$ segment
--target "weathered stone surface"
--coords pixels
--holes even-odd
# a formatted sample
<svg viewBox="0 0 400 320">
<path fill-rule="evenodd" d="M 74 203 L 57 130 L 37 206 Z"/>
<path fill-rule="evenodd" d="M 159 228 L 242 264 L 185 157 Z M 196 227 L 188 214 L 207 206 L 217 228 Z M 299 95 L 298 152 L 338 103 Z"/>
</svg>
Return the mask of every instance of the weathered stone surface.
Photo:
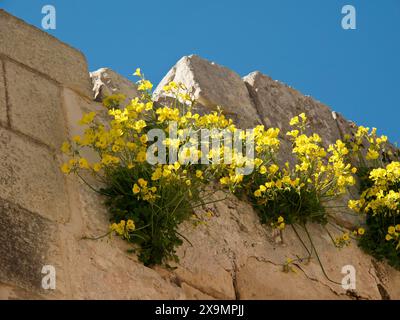
<svg viewBox="0 0 400 320">
<path fill-rule="evenodd" d="M 46 148 L 25 140 L 17 135 L 4 129 L 0 128 L 0 193 L 3 198 L 7 200 L 18 204 L 32 212 L 37 213 L 51 220 L 61 222 L 67 220 L 69 215 L 68 198 L 63 176 L 55 158 Z"/>
<path fill-rule="evenodd" d="M 0 255 L 1 259 L 0 268 L 0 282 L 16 285 L 26 290 L 32 291 L 38 294 L 42 294 L 46 291 L 42 289 L 41 283 L 43 275 L 41 273 L 42 267 L 49 264 L 54 265 L 54 254 L 50 247 L 56 240 L 56 225 L 36 214 L 31 213 L 17 206 L 0 199 Z"/>
<path fill-rule="evenodd" d="M 215 298 L 208 295 L 190 286 L 184 282 L 181 284 L 181 288 L 182 288 L 184 292 L 186 297 L 184 298 L 191 300 L 215 300 Z"/>
<path fill-rule="evenodd" d="M 79 122 L 84 114 L 89 112 L 94 111 L 99 115 L 101 119 L 106 119 L 107 115 L 107 109 L 91 100 L 84 98 L 77 94 L 73 91 L 69 89 L 63 88 L 62 95 L 63 103 L 65 110 L 67 126 L 67 134 L 70 139 L 77 135 L 83 136 L 85 130 L 88 126 L 83 126 L 79 124 Z M 80 155 L 87 158 L 91 162 L 95 162 L 99 160 L 97 154 L 89 148 L 85 148 Z"/>
<path fill-rule="evenodd" d="M 71 222 L 62 228 L 61 236 L 64 247 L 66 269 L 71 271 L 69 275 L 70 294 L 73 299 L 183 299 L 187 297 L 180 287 L 168 279 L 163 277 L 155 271 L 139 263 L 136 256 L 125 251 L 131 246 L 126 242 L 117 237 L 108 237 L 98 240 L 82 239 L 82 237 L 94 237 L 102 235 L 108 231 L 109 217 L 107 210 L 102 204 L 104 200 L 101 196 L 95 194 L 84 184 L 71 177 L 68 182 L 71 194 Z"/>
<path fill-rule="evenodd" d="M 237 284 L 241 299 L 259 299 L 264 300 L 268 299 L 290 300 L 295 299 L 308 300 L 319 300 L 338 299 L 338 296 L 325 287 L 321 283 L 308 280 L 303 273 L 294 274 L 282 272 L 282 267 L 273 264 L 269 262 L 259 261 L 255 257 L 251 257 L 238 274 Z"/>
<path fill-rule="evenodd" d="M 242 127 L 252 127 L 260 122 L 257 112 L 251 100 L 247 89 L 239 75 L 225 67 L 213 63 L 194 55 L 182 57 L 162 80 L 155 90 L 154 96 L 162 102 L 162 88 L 171 81 L 180 82 L 186 85 L 188 89 L 193 88 L 193 94 L 199 104 L 200 110 L 215 110 L 217 106 L 221 106 L 226 114 L 236 121 Z"/>
<path fill-rule="evenodd" d="M 90 98 L 92 94 L 86 60 L 82 53 L 39 29 L 26 23 L 2 10 L 0 10 L 0 30 L 2 30 L 0 37 L 0 54 L 5 55 L 38 71 L 45 74 L 66 86 L 78 91 Z"/>
<path fill-rule="evenodd" d="M 383 299 L 400 300 L 400 272 L 386 264 L 387 263 L 381 262 L 373 261 L 374 268 L 375 270 L 375 274 L 377 278 L 377 282 L 379 283 L 379 289 L 381 293 Z"/>
<path fill-rule="evenodd" d="M 7 83 L 9 100 L 9 106 L 11 122 L 11 126 L 19 131 L 32 137 L 58 150 L 65 138 L 65 129 L 64 120 L 60 96 L 60 90 L 58 86 L 52 82 L 42 77 L 37 75 L 18 65 L 7 61 L 6 66 Z"/>
<path fill-rule="evenodd" d="M 261 299 L 350 299 L 356 297 L 363 299 L 382 299 L 378 285 L 386 286 L 377 278 L 372 258 L 360 251 L 354 241 L 350 247 L 342 249 L 335 248 L 326 231 L 318 225 L 309 225 L 308 229 L 326 272 L 331 281 L 326 278 L 314 253 L 309 263 L 304 262 L 293 265 L 296 272 L 283 273 L 283 265 L 287 258 L 306 257 L 307 253 L 291 228 L 284 229 L 282 242 L 270 228 L 261 225 L 256 214 L 249 204 L 238 200 L 230 196 L 227 200 L 209 205 L 196 213 L 201 216 L 207 210 L 215 211 L 215 216 L 209 219 L 206 224 L 195 227 L 189 222 L 182 225 L 180 232 L 186 236 L 192 245 L 186 242 L 178 251 L 180 262 L 174 272 L 178 279 L 204 293 L 216 298 Z M 356 270 L 356 292 L 350 295 L 341 287 L 341 281 L 344 276 L 341 269 L 347 265 L 353 265 Z M 303 241 L 310 247 L 306 234 L 301 230 L 297 230 Z M 335 236 L 339 231 L 332 227 L 327 228 Z M 224 196 L 218 192 L 212 199 Z"/>
<path fill-rule="evenodd" d="M 289 122 L 291 118 L 305 111 L 310 121 L 311 131 L 316 132 L 329 144 L 335 143 L 337 139 L 341 139 L 341 130 L 340 125 L 343 124 L 350 126 L 341 121 L 344 119 L 337 113 L 333 114 L 330 108 L 308 96 L 304 95 L 292 88 L 277 81 L 272 80 L 271 78 L 259 72 L 253 72 L 243 78 L 248 87 L 252 97 L 257 107 L 257 110 L 261 117 L 264 123 L 268 127 L 278 127 L 285 133 L 290 130 Z M 339 121 L 335 120 L 336 117 Z"/>
<path fill-rule="evenodd" d="M 0 60 L 0 123 L 3 123 L 5 126 L 7 123 L 7 113 L 6 94 L 4 77 L 4 69 L 3 61 Z"/>
<path fill-rule="evenodd" d="M 0 282 L 0 300 L 35 300 L 44 299 L 43 295 L 38 294 L 34 292 L 18 287 L 19 286 L 5 284 Z"/>
<path fill-rule="evenodd" d="M 127 100 L 133 99 L 139 95 L 136 84 L 123 77 L 109 68 L 102 68 L 90 73 L 90 75 L 92 82 L 94 95 L 94 99 L 99 102 L 100 102 L 107 96 L 114 94 L 121 93 L 127 96 Z"/>
</svg>

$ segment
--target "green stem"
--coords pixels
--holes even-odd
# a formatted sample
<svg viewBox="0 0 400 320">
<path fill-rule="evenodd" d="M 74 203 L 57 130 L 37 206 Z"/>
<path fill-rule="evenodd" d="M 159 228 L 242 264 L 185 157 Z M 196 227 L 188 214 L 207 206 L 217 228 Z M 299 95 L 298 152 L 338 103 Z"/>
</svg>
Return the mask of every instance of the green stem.
<svg viewBox="0 0 400 320">
<path fill-rule="evenodd" d="M 330 279 L 325 270 L 323 266 L 322 261 L 321 261 L 317 251 L 315 247 L 311 237 L 307 229 L 305 223 L 303 226 L 309 239 L 313 249 L 316 255 L 318 261 L 320 265 L 322 271 L 327 280 L 328 280 L 333 283 L 338 284 L 340 285 L 341 283 L 335 281 Z"/>
</svg>

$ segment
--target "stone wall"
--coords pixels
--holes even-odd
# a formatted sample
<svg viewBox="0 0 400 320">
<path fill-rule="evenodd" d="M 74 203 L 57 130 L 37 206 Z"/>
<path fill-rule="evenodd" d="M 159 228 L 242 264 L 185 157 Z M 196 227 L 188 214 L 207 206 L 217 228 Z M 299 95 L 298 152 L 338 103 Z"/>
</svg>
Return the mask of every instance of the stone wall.
<svg viewBox="0 0 400 320">
<path fill-rule="evenodd" d="M 379 299 L 383 297 L 400 298 L 400 277 L 398 272 L 362 253 L 354 244 L 348 249 L 338 251 L 318 226 L 310 226 L 328 273 L 336 282 L 342 278 L 341 267 L 350 263 L 357 268 L 358 289 L 351 295 L 338 285 L 326 280 L 316 260 L 297 267 L 297 274 L 283 273 L 280 265 L 286 258 L 305 253 L 289 229 L 282 240 L 268 228 L 261 226 L 250 205 L 233 197 L 200 209 L 215 212 L 207 224 L 195 227 L 190 223 L 184 223 L 180 230 L 194 246 L 185 243 L 178 251 L 180 262 L 173 271 L 159 267 L 151 268 L 144 267 L 133 254 L 127 254 L 128 244 L 117 238 L 92 241 L 82 237 L 104 235 L 108 226 L 108 215 L 100 198 L 74 177 L 65 177 L 59 169 L 61 158 L 59 147 L 63 140 L 81 132 L 77 122 L 83 112 L 102 108 L 94 100 L 92 86 L 98 101 L 105 94 L 120 91 L 132 98 L 136 93 L 135 85 L 109 69 L 102 69 L 89 75 L 85 58 L 81 53 L 47 34 L 0 10 L 0 137 L 0 299 L 202 299 L 284 299 L 304 298 L 348 299 L 352 298 Z M 203 109 L 210 110 L 220 105 L 244 127 L 259 123 L 283 127 L 291 115 L 306 110 L 312 115 L 314 129 L 332 140 L 340 136 L 339 127 L 347 128 L 348 122 L 341 118 L 335 123 L 329 108 L 259 73 L 253 73 L 242 79 L 233 71 L 195 56 L 182 58 L 161 83 L 174 79 L 193 87 Z M 53 265 L 57 273 L 56 290 L 44 290 L 41 285 L 43 275 L 41 271 L 44 265 Z M 158 88 L 155 93 L 162 99 Z"/>
<path fill-rule="evenodd" d="M 83 54 L 44 32 L 0 10 L 0 228 L 0 298 L 173 298 L 184 297 L 183 290 L 162 278 L 158 273 L 135 262 L 133 258 L 125 254 L 123 242 L 93 242 L 80 239 L 86 235 L 98 235 L 107 230 L 107 214 L 98 200 L 74 178 L 66 178 L 59 169 L 61 161 L 60 145 L 69 136 L 76 134 L 80 130 L 76 123 L 80 119 L 82 112 L 99 108 L 93 101 L 92 84 L 90 79 L 86 60 Z M 56 270 L 56 290 L 43 290 L 41 284 L 44 265 L 53 265 Z"/>
</svg>

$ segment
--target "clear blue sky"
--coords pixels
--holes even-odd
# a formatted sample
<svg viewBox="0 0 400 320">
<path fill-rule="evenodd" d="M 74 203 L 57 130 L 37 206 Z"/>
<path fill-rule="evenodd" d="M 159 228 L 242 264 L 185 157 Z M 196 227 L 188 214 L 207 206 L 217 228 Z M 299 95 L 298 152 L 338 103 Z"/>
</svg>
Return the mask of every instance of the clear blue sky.
<svg viewBox="0 0 400 320">
<path fill-rule="evenodd" d="M 41 27 L 41 7 L 46 4 L 55 5 L 57 12 L 57 29 L 50 33 L 84 52 L 88 59 L 90 71 L 107 66 L 126 76 L 130 75 L 135 67 L 141 67 L 149 79 L 157 83 L 181 56 L 194 53 L 228 67 L 243 75 L 255 70 L 259 70 L 275 79 L 280 80 L 323 102 L 357 123 L 377 127 L 393 141 L 400 142 L 400 0 L 258 0 L 203 0 L 199 1 L 179 0 L 162 1 L 92 0 L 0 0 L 0 7 L 36 26 Z M 341 25 L 341 7 L 346 4 L 354 5 L 357 11 L 357 30 L 342 30 Z"/>
</svg>

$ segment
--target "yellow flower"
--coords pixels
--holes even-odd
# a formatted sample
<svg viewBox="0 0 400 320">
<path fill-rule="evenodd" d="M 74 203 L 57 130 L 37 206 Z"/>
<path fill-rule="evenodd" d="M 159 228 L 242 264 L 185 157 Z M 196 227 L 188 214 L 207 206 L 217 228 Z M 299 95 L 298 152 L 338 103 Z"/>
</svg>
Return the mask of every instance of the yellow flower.
<svg viewBox="0 0 400 320">
<path fill-rule="evenodd" d="M 139 68 L 137 68 L 135 72 L 132 74 L 135 76 L 141 77 L 141 69 Z"/>
<path fill-rule="evenodd" d="M 142 187 L 147 187 L 148 182 L 142 178 L 141 177 L 138 181 L 138 182 L 140 186 L 140 187 L 144 188 Z"/>
<path fill-rule="evenodd" d="M 142 151 L 138 153 L 136 159 L 137 161 L 143 163 L 141 162 L 145 162 L 147 157 L 146 152 Z"/>
<path fill-rule="evenodd" d="M 224 185 L 225 184 L 229 184 L 230 180 L 229 177 L 222 177 L 224 178 L 220 178 L 220 183 Z"/>
<path fill-rule="evenodd" d="M 304 123 L 307 119 L 307 118 L 305 114 L 306 113 L 301 113 L 299 116 L 302 120 Z"/>
<path fill-rule="evenodd" d="M 93 165 L 93 170 L 96 172 L 100 171 L 102 167 L 101 163 L 96 163 L 94 164 Z"/>
<path fill-rule="evenodd" d="M 190 180 L 186 180 L 185 182 L 187 186 L 190 186 L 191 185 L 191 181 Z"/>
<path fill-rule="evenodd" d="M 291 137 L 296 138 L 298 136 L 299 132 L 299 130 L 293 130 L 286 133 L 287 136 L 293 136 Z"/>
<path fill-rule="evenodd" d="M 267 168 L 265 166 L 261 166 L 259 169 L 260 174 L 265 174 L 267 172 Z"/>
<path fill-rule="evenodd" d="M 140 187 L 136 184 L 135 183 L 132 190 L 134 194 L 136 194 L 140 192 Z"/>
<path fill-rule="evenodd" d="M 379 157 L 379 153 L 377 151 L 370 149 L 369 148 L 366 156 L 367 161 L 368 160 L 374 160 L 378 158 Z"/>
<path fill-rule="evenodd" d="M 153 173 L 151 179 L 154 181 L 159 180 L 162 176 L 162 172 L 161 168 L 157 168 Z"/>
<path fill-rule="evenodd" d="M 359 228 L 358 230 L 358 234 L 361 235 L 362 235 L 366 232 L 365 231 L 363 228 Z"/>
<path fill-rule="evenodd" d="M 348 241 L 350 238 L 348 233 L 344 233 L 342 237 L 342 238 L 344 241 Z"/>
<path fill-rule="evenodd" d="M 391 235 L 389 234 L 387 234 L 385 238 L 387 242 L 388 241 L 389 241 L 393 239 Z"/>
<path fill-rule="evenodd" d="M 145 134 L 141 136 L 140 139 L 141 143 L 143 144 L 147 143 L 148 139 L 147 135 Z"/>
<path fill-rule="evenodd" d="M 61 166 L 61 171 L 66 174 L 70 173 L 71 168 L 70 168 L 69 164 L 65 163 Z"/>
<path fill-rule="evenodd" d="M 82 118 L 79 122 L 79 124 L 84 125 L 91 123 L 93 121 L 96 114 L 95 112 L 89 112 L 91 113 L 84 114 Z"/>
<path fill-rule="evenodd" d="M 71 148 L 70 144 L 67 142 L 65 142 L 62 144 L 61 151 L 66 154 L 70 152 L 70 148 Z"/>
<path fill-rule="evenodd" d="M 176 161 L 173 166 L 173 169 L 176 171 L 180 169 L 181 165 L 178 161 Z"/>
<path fill-rule="evenodd" d="M 261 192 L 259 189 L 255 191 L 254 194 L 255 197 L 261 197 Z"/>
<path fill-rule="evenodd" d="M 78 162 L 77 159 L 73 158 L 71 160 L 70 158 L 68 162 L 69 166 L 73 167 L 74 166 L 76 166 L 74 165 Z"/>
<path fill-rule="evenodd" d="M 144 81 L 140 81 L 140 83 L 138 87 L 138 90 L 141 91 L 151 90 L 153 86 L 153 85 L 150 81 L 146 80 L 142 80 Z"/>
<path fill-rule="evenodd" d="M 133 151 L 134 150 L 138 147 L 137 146 L 136 144 L 132 142 L 128 142 L 126 145 L 128 148 L 129 149 Z"/>
<path fill-rule="evenodd" d="M 147 111 L 152 110 L 153 106 L 153 102 L 151 100 L 149 103 L 148 101 L 145 105 L 145 110 Z"/>
<path fill-rule="evenodd" d="M 299 124 L 299 118 L 300 117 L 297 116 L 293 117 L 290 121 L 290 125 L 293 126 Z"/>
<path fill-rule="evenodd" d="M 284 222 L 284 218 L 281 216 L 279 216 L 277 222 L 280 223 Z"/>
<path fill-rule="evenodd" d="M 89 169 L 89 165 L 88 161 L 84 158 L 81 158 L 79 161 L 79 167 L 83 169 Z"/>
<path fill-rule="evenodd" d="M 276 165 L 274 164 L 269 167 L 269 171 L 271 174 L 275 174 L 279 169 L 280 168 Z"/>
<path fill-rule="evenodd" d="M 200 170 L 196 170 L 196 176 L 197 178 L 201 178 L 203 174 L 204 173 Z"/>
<path fill-rule="evenodd" d="M 286 226 L 284 222 L 283 222 L 279 224 L 278 227 L 280 230 L 283 230 L 285 227 Z"/>
<path fill-rule="evenodd" d="M 143 120 L 139 120 L 134 123 L 133 128 L 134 129 L 140 133 L 141 132 L 143 128 L 147 126 L 146 122 Z"/>
<path fill-rule="evenodd" d="M 388 234 L 393 235 L 394 234 L 396 230 L 394 226 L 390 226 L 388 229 Z"/>
<path fill-rule="evenodd" d="M 126 224 L 126 228 L 128 231 L 132 231 L 135 230 L 135 225 L 133 220 L 129 219 L 130 220 L 127 220 Z"/>
<path fill-rule="evenodd" d="M 255 166 L 258 167 L 263 163 L 263 160 L 258 158 L 257 157 L 254 161 Z"/>
</svg>

